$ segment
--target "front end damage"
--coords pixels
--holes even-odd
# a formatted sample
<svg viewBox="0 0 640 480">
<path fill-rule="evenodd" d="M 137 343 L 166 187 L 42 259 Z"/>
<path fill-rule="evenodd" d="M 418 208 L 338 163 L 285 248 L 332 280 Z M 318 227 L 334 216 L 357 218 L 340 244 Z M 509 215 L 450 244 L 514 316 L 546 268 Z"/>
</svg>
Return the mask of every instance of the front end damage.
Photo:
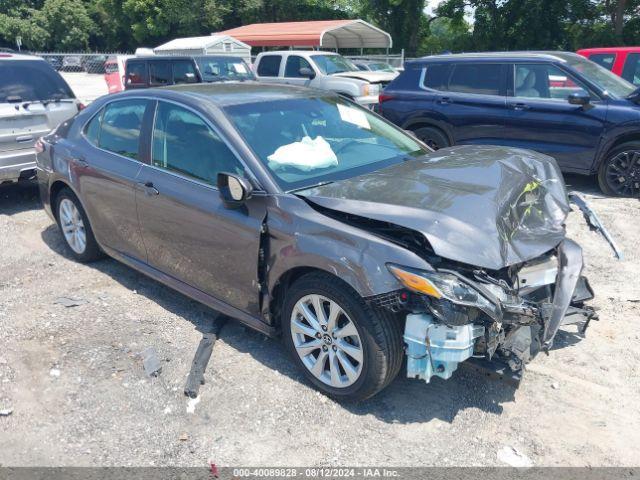
<svg viewBox="0 0 640 480">
<path fill-rule="evenodd" d="M 583 335 L 591 319 L 598 319 L 593 309 L 583 303 L 594 296 L 586 278 L 581 275 L 583 265 L 581 248 L 573 241 L 565 239 L 557 248 L 538 258 L 498 271 L 459 267 L 455 270 L 443 268 L 433 271 L 420 271 L 388 264 L 390 271 L 408 288 L 372 299 L 376 306 L 406 313 L 404 340 L 406 347 L 408 378 L 420 378 L 428 382 L 433 376 L 449 379 L 460 363 L 471 359 L 474 366 L 510 379 L 519 379 L 526 364 L 541 351 L 549 351 L 561 325 L 577 323 L 579 332 Z"/>
</svg>

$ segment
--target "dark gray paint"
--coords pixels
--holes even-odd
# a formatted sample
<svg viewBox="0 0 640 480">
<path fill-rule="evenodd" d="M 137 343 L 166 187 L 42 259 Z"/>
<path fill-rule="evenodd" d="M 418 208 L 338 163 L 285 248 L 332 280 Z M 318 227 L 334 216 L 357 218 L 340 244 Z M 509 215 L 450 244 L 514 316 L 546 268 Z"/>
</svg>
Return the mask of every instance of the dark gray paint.
<svg viewBox="0 0 640 480">
<path fill-rule="evenodd" d="M 570 210 L 562 177 L 554 159 L 534 152 L 503 147 L 475 146 L 463 146 L 439 150 L 414 161 L 410 161 L 368 174 L 303 191 L 299 193 L 318 205 L 335 210 L 396 224 L 419 231 L 425 235 L 437 254 L 445 258 L 491 269 L 498 269 L 537 257 L 555 247 L 565 237 L 564 220 Z M 541 185 L 529 195 L 523 192 L 533 182 Z M 525 213 L 529 200 L 531 209 Z"/>
<path fill-rule="evenodd" d="M 317 90 L 247 84 L 202 85 L 116 94 L 98 100 L 78 116 L 66 139 L 49 136 L 46 153 L 39 157 L 39 180 L 43 201 L 50 215 L 50 188 L 58 181 L 74 190 L 85 207 L 101 247 L 112 256 L 195 299 L 267 333 L 273 333 L 268 306 L 281 277 L 296 268 L 315 268 L 326 271 L 345 281 L 363 297 L 389 292 L 402 287 L 384 265 L 389 262 L 427 270 L 433 269 L 423 257 L 377 235 L 325 216 L 298 195 L 282 192 L 221 111 L 219 106 L 262 99 L 318 96 Z M 495 268 L 534 257 L 557 246 L 564 238 L 563 222 L 568 209 L 562 181 L 554 161 L 542 155 L 520 150 L 480 147 L 462 147 L 435 153 L 384 171 L 305 192 L 307 199 L 334 209 L 388 221 L 423 232 L 441 256 L 479 266 Z M 256 190 L 247 204 L 237 211 L 223 208 L 217 189 L 148 166 L 148 139 L 142 143 L 141 163 L 98 150 L 81 137 L 81 127 L 108 102 L 134 97 L 162 99 L 177 102 L 208 118 L 245 166 Z M 512 223 L 523 218 L 510 212 L 527 183 L 535 179 L 544 181 L 535 204 L 545 215 L 539 224 L 527 217 L 519 226 Z M 266 279 L 258 278 L 261 224 L 266 225 Z M 151 197 L 139 184 L 152 181 L 160 194 Z M 262 279 L 267 286 L 261 292 L 257 285 Z M 73 159 L 84 158 L 86 166 Z"/>
</svg>

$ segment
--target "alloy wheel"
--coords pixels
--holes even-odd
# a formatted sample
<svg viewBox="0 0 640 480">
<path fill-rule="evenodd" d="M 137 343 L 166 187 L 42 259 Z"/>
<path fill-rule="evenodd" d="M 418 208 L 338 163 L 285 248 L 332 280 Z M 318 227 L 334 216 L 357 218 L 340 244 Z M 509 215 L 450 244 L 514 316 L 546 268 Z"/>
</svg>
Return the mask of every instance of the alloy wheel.
<svg viewBox="0 0 640 480">
<path fill-rule="evenodd" d="M 634 197 L 640 195 L 640 151 L 636 150 L 622 151 L 609 160 L 605 168 L 605 177 L 606 183 L 615 194 L 622 196 L 630 196 Z"/>
<path fill-rule="evenodd" d="M 305 367 L 318 379 L 327 385 L 336 388 L 345 388 L 355 383 L 361 375 L 364 358 L 363 345 L 354 323 L 338 303 L 321 295 L 312 294 L 302 297 L 294 306 L 291 316 L 291 333 L 295 349 Z"/>
<path fill-rule="evenodd" d="M 82 255 L 86 249 L 87 239 L 84 223 L 80 212 L 74 203 L 69 198 L 65 198 L 60 201 L 59 208 L 59 216 L 61 228 L 66 241 L 70 248 L 77 254 Z"/>
</svg>

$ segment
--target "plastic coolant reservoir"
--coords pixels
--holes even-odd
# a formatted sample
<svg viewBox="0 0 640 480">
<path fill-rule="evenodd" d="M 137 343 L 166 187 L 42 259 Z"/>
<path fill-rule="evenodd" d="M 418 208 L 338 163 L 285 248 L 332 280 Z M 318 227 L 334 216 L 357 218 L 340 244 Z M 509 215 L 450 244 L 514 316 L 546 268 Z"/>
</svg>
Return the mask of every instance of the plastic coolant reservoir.
<svg viewBox="0 0 640 480">
<path fill-rule="evenodd" d="M 407 346 L 407 377 L 423 379 L 428 383 L 432 376 L 436 375 L 444 379 L 450 378 L 460 362 L 464 361 L 472 356 L 475 339 L 484 334 L 484 326 L 470 324 L 450 327 L 433 321 L 433 316 L 426 314 L 407 314 L 404 336 L 404 340 Z"/>
</svg>

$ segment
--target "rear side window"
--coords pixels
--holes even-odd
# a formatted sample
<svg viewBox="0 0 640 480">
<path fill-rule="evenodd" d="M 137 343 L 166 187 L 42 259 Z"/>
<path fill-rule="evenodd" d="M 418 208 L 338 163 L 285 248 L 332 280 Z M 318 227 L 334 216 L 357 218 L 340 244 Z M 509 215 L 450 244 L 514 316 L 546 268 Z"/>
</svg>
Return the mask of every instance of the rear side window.
<svg viewBox="0 0 640 480">
<path fill-rule="evenodd" d="M 612 70 L 616 55 L 612 53 L 608 53 L 604 54 L 591 54 L 588 58 L 592 61 L 609 70 Z"/>
<path fill-rule="evenodd" d="M 181 60 L 173 62 L 173 80 L 175 84 L 190 83 L 194 83 L 198 81 L 197 76 L 195 68 L 193 63 L 189 61 L 185 60 Z"/>
<path fill-rule="evenodd" d="M 160 102 L 158 106 L 153 133 L 152 154 L 152 164 L 158 168 L 183 174 L 216 186 L 218 172 L 224 172 L 242 174 L 243 168 L 233 153 L 211 128 L 205 123 L 203 119 L 194 113 L 176 105 Z"/>
<path fill-rule="evenodd" d="M 167 61 L 163 61 L 159 62 L 153 61 L 149 63 L 149 79 L 150 85 L 158 86 L 169 85 L 171 84 L 172 73 L 171 72 L 171 64 Z"/>
<path fill-rule="evenodd" d="M 141 126 L 145 111 L 149 103 L 149 100 L 134 99 L 136 100 L 126 100 L 114 102 L 106 106 L 102 115 L 98 137 L 98 146 L 103 149 L 107 150 L 132 159 L 139 159 L 139 141 Z M 89 138 L 89 130 L 93 131 L 92 120 L 87 131 L 87 135 Z"/>
<path fill-rule="evenodd" d="M 282 57 L 277 55 L 268 55 L 262 57 L 259 63 L 257 73 L 259 76 L 276 77 L 278 76 Z"/>
<path fill-rule="evenodd" d="M 444 64 L 431 64 L 425 67 L 422 82 L 422 86 L 429 89 L 438 90 L 446 90 L 450 69 L 450 65 Z"/>
<path fill-rule="evenodd" d="M 489 95 L 499 95 L 500 91 L 502 66 L 499 64 L 482 64 L 463 63 L 454 65 L 449 79 L 448 90 L 454 92 Z"/>
<path fill-rule="evenodd" d="M 12 102 L 75 98 L 74 94 L 63 79 L 47 62 L 40 60 L 2 60 L 0 64 L 0 103 Z"/>
<path fill-rule="evenodd" d="M 622 76 L 623 78 L 637 86 L 640 86 L 640 53 L 630 53 L 627 57 L 623 70 Z"/>
<path fill-rule="evenodd" d="M 145 62 L 128 61 L 126 67 L 127 74 L 126 78 L 126 82 L 128 85 L 145 84 L 147 83 L 147 77 L 146 66 Z"/>
</svg>

